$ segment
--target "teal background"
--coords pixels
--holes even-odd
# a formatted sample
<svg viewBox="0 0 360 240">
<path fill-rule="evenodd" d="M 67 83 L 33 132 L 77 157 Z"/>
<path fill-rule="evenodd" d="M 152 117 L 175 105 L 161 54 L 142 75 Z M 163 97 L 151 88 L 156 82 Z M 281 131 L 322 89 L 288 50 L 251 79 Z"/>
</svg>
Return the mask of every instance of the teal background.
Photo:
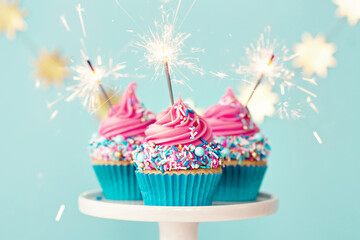
<svg viewBox="0 0 360 240">
<path fill-rule="evenodd" d="M 337 67 L 330 69 L 328 78 L 318 79 L 319 87 L 315 89 L 319 97 L 315 102 L 320 112 L 317 116 L 312 110 L 305 110 L 306 118 L 298 121 L 269 118 L 261 125 L 262 131 L 270 137 L 273 151 L 261 191 L 276 193 L 280 198 L 280 209 L 275 215 L 259 219 L 218 223 L 204 223 L 200 225 L 200 239 L 353 239 L 360 238 L 358 229 L 360 209 L 358 202 L 360 195 L 357 189 L 360 178 L 358 173 L 360 165 L 357 153 L 359 132 L 358 123 L 360 112 L 358 105 L 358 92 L 360 87 L 358 62 L 360 47 L 360 35 L 359 26 L 349 26 L 345 19 L 338 20 L 335 15 L 336 6 L 329 0 L 313 1 L 266 0 L 258 1 L 213 1 L 198 0 L 183 26 L 182 30 L 193 34 L 186 44 L 207 49 L 200 57 L 200 65 L 209 71 L 230 71 L 231 65 L 244 56 L 244 49 L 257 38 L 267 25 L 272 26 L 272 36 L 282 40 L 290 47 L 300 42 L 303 32 L 327 34 L 337 46 Z M 32 78 L 34 54 L 24 46 L 25 38 L 33 39 L 36 45 L 50 49 L 60 49 L 64 55 L 79 59 L 81 29 L 75 8 L 77 1 L 68 0 L 56 1 L 20 1 L 27 12 L 28 31 L 18 34 L 17 39 L 11 41 L 0 35 L 0 135 L 1 162 L 0 173 L 0 239 L 158 239 L 157 223 L 140 223 L 99 219 L 83 215 L 78 211 L 77 198 L 81 192 L 99 187 L 87 153 L 87 142 L 92 133 L 97 130 L 98 123 L 77 101 L 56 105 L 60 112 L 54 120 L 48 120 L 51 114 L 45 102 L 55 99 L 55 89 L 36 89 Z M 80 1 L 85 10 L 84 19 L 88 35 L 86 42 L 90 55 L 101 54 L 119 61 L 127 61 L 127 71 L 134 75 L 140 56 L 127 51 L 120 54 L 123 47 L 136 38 L 136 34 L 127 33 L 127 29 L 140 31 L 112 0 L 104 1 Z M 193 92 L 181 86 L 175 86 L 175 97 L 180 90 L 185 97 L 192 97 L 201 108 L 217 102 L 228 86 L 238 87 L 240 81 L 221 81 L 208 74 L 190 76 Z M 137 79 L 139 83 L 138 95 L 148 107 L 157 113 L 168 105 L 167 90 L 163 80 L 150 81 L 152 70 L 142 69 L 138 73 L 149 75 L 147 79 Z M 138 24 L 146 29 L 159 15 L 160 1 L 120 1 Z M 72 31 L 68 33 L 60 22 L 59 15 L 65 15 Z M 66 208 L 60 222 L 54 220 L 61 204 L 65 204 Z M 184 1 L 180 15 L 181 20 L 192 2 Z M 312 133 L 315 129 L 323 140 L 323 145 L 318 144 Z M 131 79 L 118 80 L 124 88 Z M 171 1 L 170 6 L 177 4 Z"/>
</svg>

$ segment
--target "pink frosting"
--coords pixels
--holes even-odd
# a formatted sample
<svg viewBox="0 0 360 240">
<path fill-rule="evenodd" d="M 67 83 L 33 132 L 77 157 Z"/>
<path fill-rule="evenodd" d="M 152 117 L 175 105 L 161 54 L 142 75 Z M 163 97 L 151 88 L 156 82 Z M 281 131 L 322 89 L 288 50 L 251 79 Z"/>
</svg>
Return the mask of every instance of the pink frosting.
<svg viewBox="0 0 360 240">
<path fill-rule="evenodd" d="M 128 86 L 121 99 L 119 103 L 113 106 L 112 110 L 110 110 L 108 117 L 102 121 L 101 121 L 99 129 L 99 134 L 108 138 L 118 136 L 116 135 L 121 135 L 126 138 L 129 137 L 141 136 L 145 136 L 145 131 L 147 127 L 151 124 L 155 122 L 155 116 L 152 112 L 145 110 L 143 105 L 138 99 L 135 94 L 137 87 L 137 83 L 133 82 L 128 85 Z"/>
<path fill-rule="evenodd" d="M 236 98 L 232 89 L 233 88 L 228 88 L 226 93 L 220 100 L 218 104 L 212 106 L 205 112 L 204 116 L 210 125 L 213 131 L 214 135 L 218 137 L 223 136 L 252 136 L 260 131 L 260 130 L 252 120 L 248 109 L 241 104 Z"/>
<path fill-rule="evenodd" d="M 204 142 L 201 140 L 208 142 L 212 141 L 213 136 L 212 131 L 210 127 L 206 121 L 193 110 L 184 104 L 180 96 L 179 99 L 172 107 L 170 107 L 159 115 L 156 122 L 152 125 L 145 131 L 146 137 L 146 142 L 152 142 L 156 144 L 169 146 L 172 145 L 189 145 L 191 144 L 196 146 L 201 144 Z"/>
</svg>

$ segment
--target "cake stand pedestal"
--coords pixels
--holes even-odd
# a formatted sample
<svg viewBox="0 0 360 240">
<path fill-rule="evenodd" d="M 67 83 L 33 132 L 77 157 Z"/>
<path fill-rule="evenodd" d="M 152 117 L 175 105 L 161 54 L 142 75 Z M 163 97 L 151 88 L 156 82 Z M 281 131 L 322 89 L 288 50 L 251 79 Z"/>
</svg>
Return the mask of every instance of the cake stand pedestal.
<svg viewBox="0 0 360 240">
<path fill-rule="evenodd" d="M 103 196 L 101 190 L 95 190 L 86 192 L 80 195 L 78 200 L 79 204 L 79 210 L 84 214 L 96 217 L 111 219 L 131 221 L 154 222 L 159 222 L 160 240 L 196 240 L 198 235 L 198 224 L 201 222 L 208 222 L 229 221 L 246 219 L 263 217 L 275 213 L 278 208 L 278 197 L 272 194 L 264 193 L 260 193 L 256 201 L 250 202 L 214 202 L 212 206 L 190 207 L 147 206 L 143 205 L 143 201 L 120 201 L 106 200 Z"/>
</svg>

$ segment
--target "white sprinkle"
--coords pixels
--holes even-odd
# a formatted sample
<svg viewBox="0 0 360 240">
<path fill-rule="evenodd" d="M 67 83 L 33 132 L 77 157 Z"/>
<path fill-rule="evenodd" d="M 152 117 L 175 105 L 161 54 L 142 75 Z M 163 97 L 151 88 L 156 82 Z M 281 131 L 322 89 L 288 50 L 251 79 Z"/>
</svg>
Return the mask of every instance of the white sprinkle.
<svg viewBox="0 0 360 240">
<path fill-rule="evenodd" d="M 59 210 L 55 219 L 58 223 L 59 222 L 61 218 L 65 208 L 65 206 L 66 205 L 62 204 L 59 209 Z"/>
<path fill-rule="evenodd" d="M 313 133 L 316 139 L 319 143 L 320 144 L 322 144 L 322 140 L 321 139 L 315 130 L 314 132 L 313 130 Z"/>
</svg>

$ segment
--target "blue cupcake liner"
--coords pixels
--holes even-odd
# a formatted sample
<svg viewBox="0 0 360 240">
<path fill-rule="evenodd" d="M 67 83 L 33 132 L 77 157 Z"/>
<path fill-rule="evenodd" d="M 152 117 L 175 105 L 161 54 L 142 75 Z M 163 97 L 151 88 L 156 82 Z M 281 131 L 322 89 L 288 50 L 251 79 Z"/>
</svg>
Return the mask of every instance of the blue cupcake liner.
<svg viewBox="0 0 360 240">
<path fill-rule="evenodd" d="M 103 194 L 106 199 L 117 200 L 142 200 L 140 190 L 137 183 L 135 175 L 135 169 L 133 163 L 128 165 L 93 165 L 94 170 L 103 191 Z"/>
<path fill-rule="evenodd" d="M 214 194 L 221 177 L 221 173 L 211 174 L 189 174 L 187 175 L 183 174 L 179 175 L 175 174 L 171 175 L 167 174 L 147 174 L 136 171 L 136 175 L 145 205 L 166 206 L 207 206 L 212 204 Z"/>
<path fill-rule="evenodd" d="M 221 179 L 215 192 L 214 201 L 253 201 L 257 198 L 263 178 L 267 169 L 267 166 L 241 166 L 225 166 L 223 169 L 223 174 Z"/>
</svg>

